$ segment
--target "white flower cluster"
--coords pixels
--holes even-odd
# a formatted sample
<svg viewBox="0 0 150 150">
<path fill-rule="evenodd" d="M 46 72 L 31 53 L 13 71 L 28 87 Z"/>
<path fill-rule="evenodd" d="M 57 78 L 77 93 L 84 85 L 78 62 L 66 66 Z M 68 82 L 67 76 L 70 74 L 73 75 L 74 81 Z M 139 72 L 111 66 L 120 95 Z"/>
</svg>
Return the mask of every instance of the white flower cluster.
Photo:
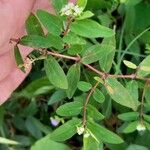
<svg viewBox="0 0 150 150">
<path fill-rule="evenodd" d="M 139 123 L 136 128 L 138 131 L 145 131 L 146 129 L 146 127 L 141 123 Z"/>
<path fill-rule="evenodd" d="M 81 9 L 78 5 L 74 5 L 73 3 L 67 3 L 69 4 L 65 5 L 66 6 L 62 8 L 60 12 L 62 16 L 63 15 L 75 17 L 79 16 L 82 12 L 82 7 Z"/>
<path fill-rule="evenodd" d="M 84 128 L 83 126 L 79 126 L 81 127 L 77 127 L 77 132 L 79 135 L 83 134 L 85 129 Z"/>
</svg>

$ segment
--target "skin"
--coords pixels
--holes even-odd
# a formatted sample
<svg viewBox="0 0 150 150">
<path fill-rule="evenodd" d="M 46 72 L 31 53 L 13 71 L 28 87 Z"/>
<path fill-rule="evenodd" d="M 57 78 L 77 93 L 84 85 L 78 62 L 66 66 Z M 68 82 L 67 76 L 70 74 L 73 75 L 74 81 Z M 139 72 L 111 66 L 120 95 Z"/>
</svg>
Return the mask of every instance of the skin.
<svg viewBox="0 0 150 150">
<path fill-rule="evenodd" d="M 0 0 L 0 105 L 4 103 L 10 96 L 13 91 L 18 87 L 28 74 L 31 69 L 31 65 L 26 72 L 26 74 L 19 70 L 16 65 L 15 62 L 13 51 L 13 46 L 14 46 L 10 41 L 11 38 L 18 38 L 25 34 L 25 27 L 24 25 L 26 20 L 30 13 L 30 12 L 34 12 L 38 9 L 45 9 L 49 11 L 53 11 L 52 7 L 48 0 Z M 22 46 L 19 46 L 21 53 L 24 58 L 33 50 Z"/>
</svg>

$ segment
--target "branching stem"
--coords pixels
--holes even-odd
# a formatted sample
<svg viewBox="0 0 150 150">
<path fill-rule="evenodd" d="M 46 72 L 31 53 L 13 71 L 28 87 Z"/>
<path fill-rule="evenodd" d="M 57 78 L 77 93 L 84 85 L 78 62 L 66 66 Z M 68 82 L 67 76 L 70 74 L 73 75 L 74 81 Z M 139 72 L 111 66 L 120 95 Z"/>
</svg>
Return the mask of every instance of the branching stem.
<svg viewBox="0 0 150 150">
<path fill-rule="evenodd" d="M 86 119 L 87 115 L 87 106 L 89 102 L 90 98 L 95 90 L 99 84 L 99 82 L 97 82 L 93 88 L 92 88 L 87 96 L 83 109 L 83 124 L 84 128 L 86 128 L 86 124 L 87 118 Z"/>
</svg>

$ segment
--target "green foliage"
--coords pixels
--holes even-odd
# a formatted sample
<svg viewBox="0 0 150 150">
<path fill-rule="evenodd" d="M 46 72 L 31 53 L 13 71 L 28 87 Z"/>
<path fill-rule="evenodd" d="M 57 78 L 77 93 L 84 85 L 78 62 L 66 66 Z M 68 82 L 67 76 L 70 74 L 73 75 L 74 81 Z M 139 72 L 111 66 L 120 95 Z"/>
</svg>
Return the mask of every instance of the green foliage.
<svg viewBox="0 0 150 150">
<path fill-rule="evenodd" d="M 109 94 L 113 100 L 122 105 L 133 109 L 135 111 L 136 111 L 139 105 L 139 102 L 133 98 L 125 87 L 115 79 L 108 78 L 106 81 L 106 88 Z"/>
<path fill-rule="evenodd" d="M 78 35 L 89 38 L 105 37 L 110 37 L 114 35 L 115 34 L 114 31 L 106 27 L 101 25 L 95 21 L 88 19 L 84 19 L 86 20 L 81 20 L 73 22 L 71 26 L 71 31 L 77 34 Z"/>
<path fill-rule="evenodd" d="M 45 70 L 48 78 L 51 83 L 55 86 L 59 88 L 66 89 L 68 88 L 68 83 L 67 78 L 64 72 L 59 64 L 55 59 L 54 57 L 50 56 L 48 56 L 44 63 Z"/>
<path fill-rule="evenodd" d="M 81 6 L 83 10 L 85 8 L 87 4 L 87 0 L 77 0 L 77 4 L 80 8 Z"/>
<path fill-rule="evenodd" d="M 60 19 L 58 19 L 60 18 L 47 12 L 42 10 L 38 10 L 37 13 L 37 15 L 39 19 L 43 25 L 49 32 L 50 33 L 51 33 L 55 35 L 60 35 L 62 30 L 62 23 Z"/>
<path fill-rule="evenodd" d="M 43 30 L 40 23 L 39 22 L 35 15 L 31 13 L 26 22 L 26 30 L 29 36 L 30 35 L 38 35 L 43 36 L 44 34 Z"/>
<path fill-rule="evenodd" d="M 49 136 L 45 137 L 39 140 L 35 143 L 36 144 L 31 147 L 31 150 L 39 150 L 44 149 L 45 150 L 49 150 L 49 148 L 57 150 L 71 150 L 69 147 L 64 144 L 53 141 L 49 139 Z"/>
<path fill-rule="evenodd" d="M 101 141 L 103 142 L 115 144 L 123 143 L 123 140 L 118 136 L 112 132 L 97 124 L 92 122 L 88 122 L 87 127 L 91 133 L 91 135 L 96 141 L 101 142 Z"/>
<path fill-rule="evenodd" d="M 78 64 L 74 64 L 76 65 L 71 66 L 69 70 L 68 71 L 67 75 L 68 83 L 68 88 L 66 92 L 69 99 L 71 99 L 73 96 L 77 88 L 77 85 L 80 79 L 80 65 Z"/>
<path fill-rule="evenodd" d="M 149 84 L 150 78 L 150 30 L 150 21 L 149 17 L 150 7 L 150 2 L 147 0 L 86 0 L 77 0 L 75 6 L 72 2 L 68 4 L 68 0 L 49 0 L 54 8 L 55 14 L 42 10 L 37 10 L 36 15 L 32 13 L 27 19 L 25 25 L 27 34 L 17 39 L 11 39 L 10 42 L 16 42 L 14 48 L 14 54 L 17 66 L 24 72 L 29 65 L 19 49 L 21 44 L 28 47 L 34 49 L 28 56 L 32 65 L 32 70 L 24 82 L 12 95 L 9 101 L 0 107 L 0 149 L 5 150 L 40 150 L 42 149 L 47 150 L 51 149 L 62 150 L 80 149 L 85 150 L 132 150 L 137 149 L 142 150 L 146 150 L 150 149 L 150 88 Z"/>
<path fill-rule="evenodd" d="M 67 4 L 68 0 L 58 0 L 60 1 L 56 0 L 52 0 L 50 1 L 52 5 L 55 9 L 56 13 L 59 15 L 60 10 Z"/>
<path fill-rule="evenodd" d="M 24 66 L 22 66 L 24 63 L 22 56 L 19 49 L 17 45 L 14 47 L 14 53 L 17 66 L 24 72 L 25 72 L 25 70 Z"/>
<path fill-rule="evenodd" d="M 81 121 L 79 119 L 75 118 L 73 118 L 73 119 L 69 121 L 62 125 L 51 133 L 50 135 L 50 139 L 54 140 L 55 141 L 60 141 L 58 142 L 64 141 L 72 137 L 76 132 L 76 128 L 79 124 L 80 126 Z"/>
<path fill-rule="evenodd" d="M 66 104 L 60 106 L 56 111 L 57 114 L 61 116 L 75 116 L 79 114 L 80 114 L 81 111 L 83 106 L 82 103 L 78 102 L 75 101 L 75 102 L 66 103 Z"/>
</svg>

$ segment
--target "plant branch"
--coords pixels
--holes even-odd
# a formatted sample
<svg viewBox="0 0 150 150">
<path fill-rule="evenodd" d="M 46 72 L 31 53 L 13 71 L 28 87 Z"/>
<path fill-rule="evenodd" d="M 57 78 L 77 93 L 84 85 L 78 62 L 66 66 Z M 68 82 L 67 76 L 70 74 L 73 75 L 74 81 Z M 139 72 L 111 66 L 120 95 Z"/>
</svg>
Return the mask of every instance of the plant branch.
<svg viewBox="0 0 150 150">
<path fill-rule="evenodd" d="M 139 77 L 135 74 L 137 73 L 126 75 L 114 75 L 110 74 L 100 71 L 92 66 L 88 64 L 82 64 L 100 76 L 105 79 L 108 78 L 114 78 L 129 79 L 135 79 L 145 81 L 148 83 L 150 83 L 150 78 L 147 78 Z M 75 57 L 61 54 L 57 53 L 58 52 L 47 51 L 47 54 L 50 55 L 60 58 L 63 58 L 76 61 L 79 62 L 80 62 L 81 59 L 79 55 Z"/>
<path fill-rule="evenodd" d="M 47 54 L 50 55 L 60 58 L 63 58 L 76 61 L 80 61 L 80 56 L 74 57 L 70 56 L 57 53 L 58 52 L 47 51 Z"/>
<path fill-rule="evenodd" d="M 62 34 L 63 36 L 67 35 L 68 31 L 69 33 L 71 23 L 72 23 L 73 18 L 72 17 L 68 17 L 67 20 L 67 25 L 65 30 Z"/>
<path fill-rule="evenodd" d="M 150 83 L 150 78 L 145 78 L 139 77 L 135 74 L 123 75 L 114 75 L 103 72 L 102 72 L 98 70 L 92 66 L 90 65 L 85 65 L 84 63 L 85 66 L 96 73 L 104 78 L 116 78 L 129 79 L 133 79 L 142 80 L 147 82 Z"/>
<path fill-rule="evenodd" d="M 98 81 L 95 85 L 90 91 L 86 99 L 83 109 L 83 127 L 86 128 L 87 116 L 87 106 L 89 102 L 90 98 L 95 90 L 99 83 Z"/>
</svg>

